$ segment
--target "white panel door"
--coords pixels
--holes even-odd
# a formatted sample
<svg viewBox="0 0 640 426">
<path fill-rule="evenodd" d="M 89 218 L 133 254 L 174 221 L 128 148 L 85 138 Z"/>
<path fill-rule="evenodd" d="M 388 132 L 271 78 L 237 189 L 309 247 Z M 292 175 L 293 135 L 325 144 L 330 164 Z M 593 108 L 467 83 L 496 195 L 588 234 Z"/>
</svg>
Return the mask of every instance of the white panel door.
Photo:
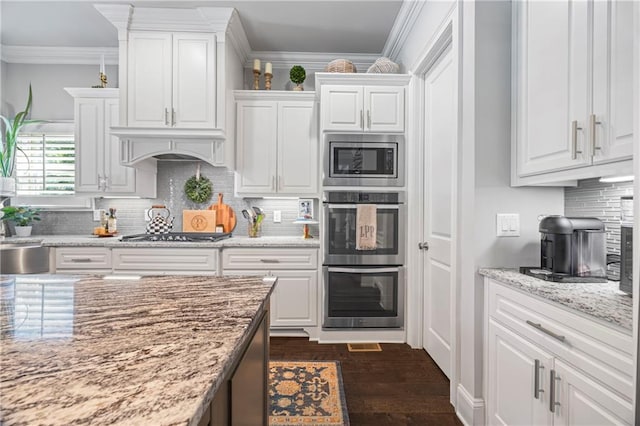
<svg viewBox="0 0 640 426">
<path fill-rule="evenodd" d="M 552 415 L 549 409 L 549 380 L 549 373 L 553 365 L 553 357 L 540 349 L 535 345 L 519 336 L 509 329 L 502 326 L 490 319 L 489 323 L 487 377 L 488 384 L 487 407 L 487 425 L 538 426 L 551 425 L 553 421 Z"/>
<path fill-rule="evenodd" d="M 453 228 L 452 219 L 455 215 L 456 178 L 456 151 L 458 122 L 457 117 L 457 73 L 452 54 L 450 50 L 428 73 L 425 78 L 425 127 L 424 220 L 425 226 L 423 240 L 430 247 L 424 252 L 423 265 L 424 274 L 423 333 L 423 344 L 424 348 L 449 378 L 451 371 L 451 344 L 452 334 L 451 313 L 453 284 L 452 269 L 452 240 Z"/>
<path fill-rule="evenodd" d="M 128 126 L 137 127 L 165 127 L 170 125 L 171 118 L 172 90 L 172 37 L 170 33 L 152 32 L 129 32 L 128 111 Z"/>
<path fill-rule="evenodd" d="M 214 34 L 185 33 L 173 33 L 173 87 L 172 126 L 182 128 L 215 128 L 216 83 L 215 38 Z"/>
<path fill-rule="evenodd" d="M 277 132 L 277 102 L 265 101 L 242 101 L 237 103 L 237 153 L 238 185 L 236 189 L 238 193 L 253 193 L 270 194 L 276 192 Z"/>
<path fill-rule="evenodd" d="M 84 98 L 75 100 L 75 129 L 76 167 L 75 192 L 101 192 L 101 181 L 103 170 L 104 157 L 102 153 L 105 132 L 104 119 L 104 100 L 96 98 Z"/>
<path fill-rule="evenodd" d="M 279 102 L 278 107 L 278 175 L 277 180 L 279 193 L 306 194 L 312 194 L 317 193 L 318 155 L 318 142 L 314 102 Z"/>
<path fill-rule="evenodd" d="M 517 10 L 517 108 L 516 127 L 518 174 L 523 176 L 590 164 L 590 155 L 586 137 L 589 112 L 588 95 L 589 91 L 588 74 L 589 67 L 588 42 L 588 3 L 583 1 L 558 0 L 554 1 L 531 1 L 513 3 Z"/>
<path fill-rule="evenodd" d="M 317 325 L 317 271 L 272 271 L 272 274 L 278 277 L 277 283 L 271 299 L 271 327 L 296 327 L 313 326 Z"/>
<path fill-rule="evenodd" d="M 365 123 L 365 131 L 376 132 L 404 132 L 404 119 L 405 115 L 404 108 L 404 87 L 380 87 L 372 86 L 370 87 L 364 87 Z"/>
<path fill-rule="evenodd" d="M 594 1 L 593 6 L 593 110 L 595 124 L 589 127 L 590 143 L 594 154 L 593 163 L 609 162 L 632 157 L 633 151 L 633 90 L 633 61 L 635 53 L 633 47 L 633 1 Z"/>
<path fill-rule="evenodd" d="M 554 368 L 556 375 L 556 383 L 550 385 L 555 386 L 555 401 L 559 404 L 555 408 L 556 413 L 554 425 L 565 426 L 590 426 L 613 425 L 630 425 L 634 424 L 632 404 L 616 395 L 603 386 L 583 374 L 568 364 L 556 359 Z"/>
<path fill-rule="evenodd" d="M 104 99 L 104 145 L 103 149 L 104 155 L 104 170 L 106 187 L 105 192 L 110 193 L 134 193 L 136 188 L 135 185 L 136 172 L 134 168 L 124 166 L 120 164 L 120 143 L 119 138 L 110 134 L 110 127 L 118 125 L 119 119 L 119 99 Z"/>
<path fill-rule="evenodd" d="M 321 105 L 322 125 L 323 131 L 353 131 L 362 132 L 364 128 L 363 91 L 363 86 L 342 86 L 324 85 L 321 89 Z"/>
</svg>

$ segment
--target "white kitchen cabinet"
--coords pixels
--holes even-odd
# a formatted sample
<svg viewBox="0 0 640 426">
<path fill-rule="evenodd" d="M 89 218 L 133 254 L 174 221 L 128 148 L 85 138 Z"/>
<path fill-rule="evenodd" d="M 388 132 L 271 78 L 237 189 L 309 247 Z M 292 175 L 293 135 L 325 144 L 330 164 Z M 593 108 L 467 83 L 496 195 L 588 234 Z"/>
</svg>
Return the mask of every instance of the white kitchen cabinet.
<svg viewBox="0 0 640 426">
<path fill-rule="evenodd" d="M 401 133 L 405 131 L 404 94 L 404 87 L 390 86 L 362 86 L 340 85 L 324 85 L 321 89 L 321 117 L 323 131 L 362 132 L 391 133 Z"/>
<path fill-rule="evenodd" d="M 104 247 L 58 247 L 53 249 L 55 252 L 54 256 L 55 260 L 55 269 L 56 273 L 110 273 L 112 266 L 111 250 Z"/>
<path fill-rule="evenodd" d="M 154 248 L 112 248 L 113 273 L 124 273 L 129 273 L 145 275 L 218 275 L 218 259 L 219 253 L 218 249 L 184 247 L 186 248 Z"/>
<path fill-rule="evenodd" d="M 551 2 L 524 1 L 514 3 L 514 33 L 516 46 L 513 65 L 515 86 L 513 109 L 512 180 L 514 185 L 553 183 L 560 180 L 590 178 L 608 174 L 611 168 L 593 167 L 599 164 L 629 160 L 632 155 L 632 43 L 632 2 L 596 1 L 577 2 L 564 0 Z"/>
<path fill-rule="evenodd" d="M 279 278 L 271 298 L 271 329 L 295 329 L 313 327 L 317 326 L 318 262 L 318 250 L 314 248 L 231 248 L 222 250 L 222 265 L 223 275 L 271 275 Z"/>
<path fill-rule="evenodd" d="M 110 135 L 110 127 L 118 125 L 119 112 L 118 89 L 65 88 L 74 98 L 75 136 L 76 156 L 75 173 L 75 192 L 89 195 L 117 195 L 151 197 L 156 197 L 156 180 L 153 171 L 136 169 L 131 167 L 127 167 L 120 164 L 120 145 L 117 137 Z"/>
<path fill-rule="evenodd" d="M 236 190 L 239 195 L 271 195 L 275 194 L 298 195 L 316 194 L 318 190 L 318 165 L 319 161 L 316 110 L 313 93 L 280 92 L 258 93 L 251 91 L 236 91 L 237 109 L 237 161 Z"/>
<path fill-rule="evenodd" d="M 596 425 L 607 424 L 630 425 L 634 423 L 631 398 L 633 394 L 633 343 L 631 334 L 576 314 L 560 307 L 509 288 L 491 279 L 485 279 L 485 395 L 487 407 L 486 418 L 488 425 L 534 424 L 539 425 Z"/>
<path fill-rule="evenodd" d="M 147 31 L 131 31 L 129 35 L 128 62 L 128 127 L 172 127 L 184 129 L 195 128 L 216 128 L 216 39 L 214 33 L 190 33 Z"/>
</svg>

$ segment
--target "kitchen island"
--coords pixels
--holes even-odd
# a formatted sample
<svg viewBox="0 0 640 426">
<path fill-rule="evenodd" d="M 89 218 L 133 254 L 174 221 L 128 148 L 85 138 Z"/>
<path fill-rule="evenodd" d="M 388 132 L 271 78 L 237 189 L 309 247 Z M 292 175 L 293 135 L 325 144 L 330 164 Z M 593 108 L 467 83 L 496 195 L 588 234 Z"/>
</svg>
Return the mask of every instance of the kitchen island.
<svg viewBox="0 0 640 426">
<path fill-rule="evenodd" d="M 269 298 L 276 280 L 251 277 L 201 277 L 151 276 L 138 279 L 105 279 L 99 276 L 23 275 L 0 277 L 0 424 L 92 424 L 183 425 L 222 424 L 209 419 L 228 417 L 227 411 L 256 411 L 266 417 L 266 382 L 267 378 Z M 258 392 L 235 393 L 250 389 Z M 244 405 L 237 397 L 248 399 Z"/>
</svg>

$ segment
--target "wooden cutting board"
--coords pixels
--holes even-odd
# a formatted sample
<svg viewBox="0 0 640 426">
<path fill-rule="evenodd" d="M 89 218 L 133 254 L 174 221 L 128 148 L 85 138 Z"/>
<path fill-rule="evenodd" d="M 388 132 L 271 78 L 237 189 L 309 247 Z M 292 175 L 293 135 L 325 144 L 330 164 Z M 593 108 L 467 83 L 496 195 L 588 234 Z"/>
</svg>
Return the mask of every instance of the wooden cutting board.
<svg viewBox="0 0 640 426">
<path fill-rule="evenodd" d="M 228 205 L 223 203 L 223 194 L 219 192 L 218 196 L 218 200 L 217 204 L 213 204 L 208 208 L 215 211 L 217 216 L 216 221 L 217 225 L 223 225 L 223 232 L 231 232 L 236 228 L 237 218 L 233 209 Z"/>
<path fill-rule="evenodd" d="M 183 210 L 183 232 L 195 232 L 214 233 L 216 224 L 216 211 L 208 210 Z"/>
</svg>

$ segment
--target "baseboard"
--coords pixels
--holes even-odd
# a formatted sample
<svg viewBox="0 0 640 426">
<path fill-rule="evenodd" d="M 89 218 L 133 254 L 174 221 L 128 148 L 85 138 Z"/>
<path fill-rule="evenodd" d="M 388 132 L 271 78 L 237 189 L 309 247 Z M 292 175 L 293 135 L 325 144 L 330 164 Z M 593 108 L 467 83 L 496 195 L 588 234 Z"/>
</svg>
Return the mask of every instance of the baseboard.
<svg viewBox="0 0 640 426">
<path fill-rule="evenodd" d="M 457 388 L 457 400 L 456 413 L 461 422 L 466 426 L 484 426 L 485 422 L 485 404 L 483 398 L 474 398 L 460 383 Z"/>
</svg>

